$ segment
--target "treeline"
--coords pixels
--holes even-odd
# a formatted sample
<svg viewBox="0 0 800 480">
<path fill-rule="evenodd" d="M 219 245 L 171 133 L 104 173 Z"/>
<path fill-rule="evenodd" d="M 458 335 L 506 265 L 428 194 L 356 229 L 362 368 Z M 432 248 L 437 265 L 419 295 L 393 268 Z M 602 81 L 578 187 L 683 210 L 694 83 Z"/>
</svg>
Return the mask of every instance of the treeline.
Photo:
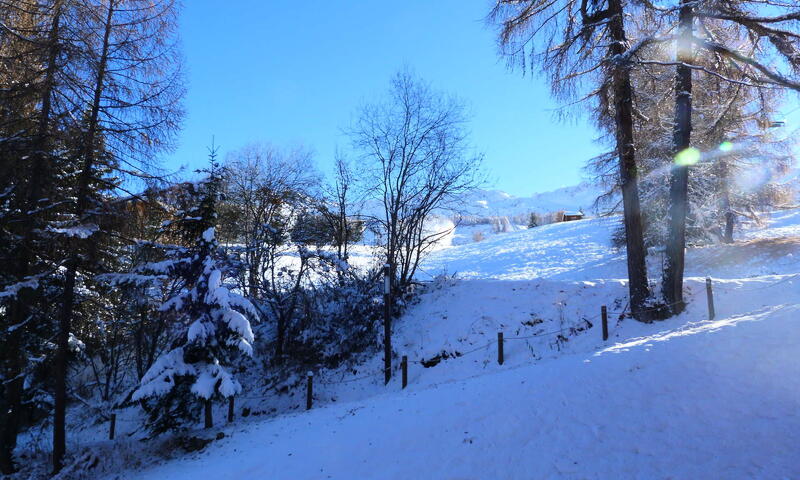
<svg viewBox="0 0 800 480">
<path fill-rule="evenodd" d="M 612 150 L 591 162 L 589 168 L 608 189 L 612 210 L 622 211 L 624 231 L 621 236 L 627 252 L 629 288 L 632 314 L 645 322 L 679 313 L 685 308 L 683 293 L 684 254 L 687 241 L 732 240 L 737 217 L 754 216 L 756 208 L 786 203 L 789 193 L 770 178 L 789 167 L 792 160 L 788 142 L 773 131 L 782 124 L 774 118 L 783 92 L 800 90 L 800 14 L 792 2 L 678 0 L 661 4 L 612 0 L 582 1 L 498 0 L 489 17 L 498 26 L 501 51 L 517 66 L 540 65 L 557 98 L 584 110 L 588 109 Z M 647 245 L 665 247 L 660 286 L 651 285 L 646 265 Z"/>
<path fill-rule="evenodd" d="M 559 210 L 548 212 L 536 212 L 522 213 L 506 216 L 486 216 L 459 214 L 452 216 L 450 220 L 457 226 L 465 226 L 490 225 L 493 233 L 506 233 L 514 231 L 519 226 L 526 228 L 533 228 L 541 226 L 564 221 L 564 217 L 565 211 Z M 481 234 L 474 237 L 479 241 L 483 239 L 483 235 Z"/>
</svg>

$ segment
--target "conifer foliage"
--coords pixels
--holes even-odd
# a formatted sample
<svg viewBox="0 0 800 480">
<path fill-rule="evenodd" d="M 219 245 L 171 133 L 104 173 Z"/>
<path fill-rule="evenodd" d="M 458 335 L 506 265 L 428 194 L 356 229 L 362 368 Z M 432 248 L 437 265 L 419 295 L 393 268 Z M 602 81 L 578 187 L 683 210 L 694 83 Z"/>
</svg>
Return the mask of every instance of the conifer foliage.
<svg viewBox="0 0 800 480">
<path fill-rule="evenodd" d="M 165 222 L 164 228 L 176 232 L 186 245 L 166 247 L 168 260 L 150 265 L 146 268 L 172 278 L 179 277 L 183 283 L 183 288 L 163 304 L 159 310 L 173 317 L 174 327 L 180 334 L 176 345 L 160 357 L 145 374 L 138 389 L 133 396 L 133 400 L 146 400 L 150 427 L 155 433 L 175 428 L 197 419 L 202 400 L 233 396 L 241 391 L 241 385 L 233 376 L 234 365 L 242 355 L 252 356 L 254 338 L 249 318 L 257 318 L 257 313 L 250 301 L 228 289 L 224 284 L 225 267 L 215 235 L 216 207 L 220 190 L 220 170 L 212 150 L 211 167 L 205 180 L 188 188 L 188 207 L 178 213 L 176 220 Z"/>
</svg>

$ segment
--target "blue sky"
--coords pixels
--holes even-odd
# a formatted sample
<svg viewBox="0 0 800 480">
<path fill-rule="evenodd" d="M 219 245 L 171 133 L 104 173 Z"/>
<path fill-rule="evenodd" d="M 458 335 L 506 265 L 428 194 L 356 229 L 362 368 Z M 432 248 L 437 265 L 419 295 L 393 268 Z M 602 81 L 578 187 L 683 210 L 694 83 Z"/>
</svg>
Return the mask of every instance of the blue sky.
<svg viewBox="0 0 800 480">
<path fill-rule="evenodd" d="M 181 33 L 187 64 L 189 88 L 186 104 L 188 115 L 177 152 L 166 157 L 164 165 L 172 170 L 184 164 L 192 170 L 205 165 L 208 146 L 213 135 L 223 154 L 253 141 L 265 141 L 280 146 L 303 145 L 313 150 L 319 170 L 329 172 L 336 147 L 346 150 L 350 142 L 342 133 L 359 104 L 379 98 L 387 89 L 392 75 L 406 66 L 437 88 L 463 98 L 472 113 L 471 129 L 474 146 L 484 153 L 491 186 L 521 197 L 581 182 L 584 163 L 605 149 L 594 142 L 597 133 L 585 116 L 565 122 L 554 119 L 557 103 L 552 100 L 545 80 L 537 75 L 523 77 L 519 71 L 509 71 L 505 60 L 498 57 L 494 30 L 483 21 L 492 4 L 491 0 L 330 0 L 326 1 L 254 0 L 186 0 L 181 22 Z M 794 98 L 788 104 L 787 132 L 800 127 L 800 111 Z"/>
<path fill-rule="evenodd" d="M 498 58 L 494 31 L 483 22 L 492 2 L 481 0 L 406 0 L 399 2 L 352 0 L 298 2 L 286 0 L 236 0 L 225 3 L 209 0 L 186 0 L 182 17 L 181 34 L 188 68 L 189 92 L 185 103 L 188 114 L 178 150 L 165 158 L 165 166 L 175 168 L 183 164 L 193 169 L 203 165 L 212 134 L 223 154 L 254 140 L 289 146 L 301 144 L 313 149 L 319 169 L 328 172 L 336 147 L 347 148 L 348 140 L 340 131 L 348 125 L 357 106 L 383 94 L 393 73 L 406 66 L 439 89 L 459 96 L 467 103 L 472 114 L 471 127 L 473 144 L 485 154 L 491 185 L 519 196 L 579 183 L 585 160 L 603 150 L 593 140 L 597 134 L 585 118 L 565 123 L 554 120 L 553 110 L 558 105 L 550 99 L 545 80 L 509 71 L 504 59 Z"/>
</svg>

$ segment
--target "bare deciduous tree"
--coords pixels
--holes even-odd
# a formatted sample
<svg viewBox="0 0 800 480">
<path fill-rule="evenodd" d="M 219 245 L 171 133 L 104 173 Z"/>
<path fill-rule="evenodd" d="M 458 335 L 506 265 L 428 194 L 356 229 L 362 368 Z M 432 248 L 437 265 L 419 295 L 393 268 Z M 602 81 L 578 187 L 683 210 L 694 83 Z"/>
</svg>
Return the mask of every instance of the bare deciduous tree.
<svg viewBox="0 0 800 480">
<path fill-rule="evenodd" d="M 336 257 L 339 261 L 348 262 L 350 245 L 362 237 L 364 222 L 360 217 L 363 198 L 358 194 L 360 183 L 352 164 L 342 153 L 337 151 L 334 161 L 333 181 L 324 188 L 324 197 L 316 204 L 325 232 L 325 240 L 329 241 L 336 250 Z M 339 278 L 342 279 L 344 272 L 339 271 Z"/>
<path fill-rule="evenodd" d="M 457 197 L 479 185 L 481 156 L 472 152 L 467 140 L 465 108 L 459 101 L 434 90 L 430 86 L 407 71 L 401 71 L 393 77 L 388 97 L 383 101 L 367 105 L 362 108 L 353 127 L 349 132 L 354 146 L 362 156 L 370 194 L 380 202 L 381 215 L 376 219 L 382 230 L 386 261 L 393 266 L 397 286 L 402 288 L 410 283 L 423 257 L 435 244 L 453 229 L 436 227 L 431 221 L 437 209 L 448 209 Z"/>
<path fill-rule="evenodd" d="M 228 215 L 229 241 L 242 244 L 246 278 L 242 283 L 243 289 L 248 292 L 258 308 L 268 308 L 268 314 L 276 323 L 276 355 L 279 359 L 284 354 L 285 336 L 296 309 L 302 284 L 308 270 L 309 256 L 304 248 L 298 248 L 289 241 L 293 224 L 305 211 L 318 190 L 319 178 L 314 168 L 310 152 L 301 147 L 285 152 L 266 144 L 252 144 L 229 154 L 225 163 L 225 201 L 221 207 L 223 211 L 222 222 Z"/>
</svg>

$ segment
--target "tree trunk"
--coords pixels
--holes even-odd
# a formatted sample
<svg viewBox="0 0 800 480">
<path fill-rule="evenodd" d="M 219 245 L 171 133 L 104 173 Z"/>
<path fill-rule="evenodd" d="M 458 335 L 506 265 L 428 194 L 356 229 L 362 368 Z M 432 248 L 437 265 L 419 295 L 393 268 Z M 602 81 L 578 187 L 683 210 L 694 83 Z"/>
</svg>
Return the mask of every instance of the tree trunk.
<svg viewBox="0 0 800 480">
<path fill-rule="evenodd" d="M 685 263 L 686 221 L 688 206 L 688 162 L 681 159 L 679 155 L 690 147 L 691 138 L 692 90 L 692 71 L 687 65 L 693 62 L 691 37 L 693 20 L 693 6 L 688 0 L 682 0 L 679 15 L 679 38 L 677 42 L 677 58 L 680 65 L 676 67 L 676 93 L 675 122 L 673 142 L 673 155 L 677 161 L 672 164 L 670 184 L 670 198 L 668 224 L 668 236 L 666 248 L 666 263 L 663 279 L 662 290 L 665 302 L 673 314 L 681 313 L 685 307 L 683 296 L 683 280 Z"/>
<path fill-rule="evenodd" d="M 728 208 L 725 214 L 725 229 L 724 233 L 723 242 L 728 244 L 733 243 L 733 233 L 735 222 L 735 214 Z"/>
<path fill-rule="evenodd" d="M 69 347 L 69 334 L 72 312 L 72 306 L 74 301 L 76 270 L 77 259 L 72 258 L 67 263 L 67 271 L 66 280 L 62 297 L 62 306 L 59 318 L 59 327 L 56 343 L 57 347 L 53 372 L 55 377 L 54 386 L 53 450 L 53 469 L 55 473 L 59 472 L 63 466 L 63 458 L 66 452 L 66 425 L 65 421 L 66 409 L 66 379 L 68 370 L 67 366 Z"/>
<path fill-rule="evenodd" d="M 66 451 L 66 403 L 67 399 L 66 386 L 68 369 L 69 337 L 72 322 L 75 293 L 75 287 L 78 265 L 78 253 L 77 242 L 73 241 L 70 245 L 71 255 L 66 264 L 65 284 L 63 292 L 56 353 L 53 432 L 53 462 L 54 472 L 58 472 L 63 466 L 63 458 Z M 76 220 L 81 221 L 89 206 L 89 188 L 95 161 L 95 150 L 100 104 L 105 84 L 105 77 L 107 69 L 109 45 L 115 2 L 109 0 L 104 32 L 102 51 L 98 66 L 86 135 L 80 147 L 84 160 L 79 176 L 76 212 Z"/>
<path fill-rule="evenodd" d="M 638 172 L 635 155 L 633 127 L 633 95 L 628 65 L 615 65 L 613 73 L 613 85 L 617 147 L 620 169 L 620 178 L 623 200 L 630 302 L 632 314 L 640 321 L 649 322 L 651 318 L 645 311 L 645 303 L 649 296 L 646 262 L 638 184 Z M 619 0 L 609 0 L 609 11 L 611 15 L 609 27 L 612 43 L 610 48 L 612 57 L 623 54 L 627 48 L 627 40 L 625 34 L 622 5 Z"/>
<path fill-rule="evenodd" d="M 284 347 L 286 332 L 286 322 L 282 311 L 279 311 L 277 317 L 277 336 L 275 349 L 275 353 L 276 361 L 280 363 L 282 361 L 284 353 Z"/>
<path fill-rule="evenodd" d="M 720 175 L 722 184 L 721 187 L 721 208 L 724 213 L 725 225 L 723 235 L 723 242 L 728 244 L 733 243 L 733 233 L 735 222 L 735 215 L 731 208 L 729 185 L 730 167 L 725 159 L 721 159 L 721 170 Z"/>
<path fill-rule="evenodd" d="M 19 428 L 19 421 L 22 414 L 21 410 L 24 384 L 24 378 L 22 374 L 24 366 L 21 351 L 19 334 L 15 330 L 9 337 L 7 345 L 9 357 L 5 359 L 8 363 L 4 372 L 14 380 L 9 381 L 0 387 L 0 473 L 9 475 L 15 472 L 13 457 L 13 453 L 16 447 Z"/>
</svg>

